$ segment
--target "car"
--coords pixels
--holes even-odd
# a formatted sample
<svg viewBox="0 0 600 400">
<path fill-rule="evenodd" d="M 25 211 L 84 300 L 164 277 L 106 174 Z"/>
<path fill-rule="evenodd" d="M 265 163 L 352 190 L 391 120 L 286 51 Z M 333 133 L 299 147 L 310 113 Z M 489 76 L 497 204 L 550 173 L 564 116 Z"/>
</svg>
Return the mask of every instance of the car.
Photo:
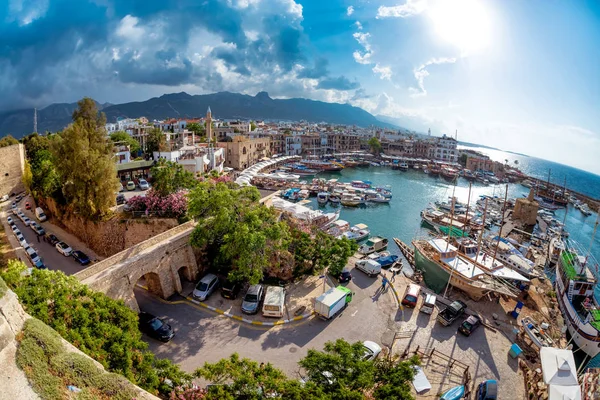
<svg viewBox="0 0 600 400">
<path fill-rule="evenodd" d="M 18 203 L 20 202 L 23 197 L 22 195 L 17 195 L 15 199 L 15 202 Z"/>
<path fill-rule="evenodd" d="M 26 226 L 30 226 L 30 225 L 32 221 L 27 217 L 24 217 L 23 216 L 22 221 L 25 225 Z"/>
<path fill-rule="evenodd" d="M 11 204 L 11 208 L 13 209 L 17 207 L 16 201 L 15 203 L 14 200 Z"/>
<path fill-rule="evenodd" d="M 365 341 L 362 343 L 364 348 L 364 353 L 363 360 L 365 361 L 369 361 L 374 360 L 378 356 L 382 349 L 381 348 L 377 343 L 370 341 Z"/>
<path fill-rule="evenodd" d="M 88 265 L 91 261 L 87 255 L 81 251 L 77 250 L 76 251 L 72 251 L 71 255 L 79 264 L 83 266 Z"/>
<path fill-rule="evenodd" d="M 55 249 L 56 247 L 57 251 L 65 256 L 70 256 L 72 251 L 71 247 L 67 244 L 61 241 L 60 241 L 55 244 Z"/>
<path fill-rule="evenodd" d="M 12 217 L 8 216 L 10 217 L 7 217 L 7 221 L 9 224 L 10 225 L 14 225 L 15 223 Z"/>
<path fill-rule="evenodd" d="M 221 296 L 228 299 L 236 299 L 238 294 L 241 289 L 241 284 L 237 282 L 233 282 L 228 280 L 226 280 L 221 287 Z"/>
<path fill-rule="evenodd" d="M 131 191 L 134 190 L 135 190 L 136 186 L 134 182 L 132 181 L 128 181 L 126 186 L 127 190 Z"/>
<path fill-rule="evenodd" d="M 31 206 L 29 202 L 26 202 L 25 205 L 25 209 L 27 210 L 31 210 Z"/>
<path fill-rule="evenodd" d="M 139 179 L 138 183 L 141 190 L 148 190 L 150 187 L 149 183 L 144 179 Z"/>
<path fill-rule="evenodd" d="M 30 225 L 30 228 L 39 236 L 45 235 L 45 233 L 46 233 L 44 229 L 41 225 L 34 221 L 32 221 Z"/>
<path fill-rule="evenodd" d="M 262 285 L 256 284 L 249 287 L 244 296 L 241 307 L 242 312 L 246 314 L 255 314 L 259 311 L 260 305 L 264 295 L 264 289 Z"/>
<path fill-rule="evenodd" d="M 466 336 L 470 336 L 481 324 L 481 320 L 478 316 L 474 315 L 471 315 L 467 317 L 463 323 L 459 326 L 458 331 Z"/>
<path fill-rule="evenodd" d="M 18 240 L 20 245 L 25 248 L 26 246 L 27 248 L 28 244 L 24 236 L 20 233 L 19 232 L 16 236 Z"/>
<path fill-rule="evenodd" d="M 349 269 L 344 268 L 340 274 L 338 278 L 338 279 L 340 283 L 344 283 L 348 282 L 352 280 L 352 276 Z"/>
<path fill-rule="evenodd" d="M 174 331 L 170 325 L 165 322 L 161 319 L 149 313 L 141 312 L 139 315 L 139 329 L 147 335 L 163 342 L 167 342 L 171 340 L 174 336 Z"/>
<path fill-rule="evenodd" d="M 12 209 L 12 211 L 13 215 L 18 215 L 19 210 L 20 209 L 16 207 Z"/>
<path fill-rule="evenodd" d="M 19 209 L 18 208 L 17 215 L 21 220 L 24 218 L 25 218 L 25 214 Z"/>
<path fill-rule="evenodd" d="M 116 203 L 117 205 L 124 204 L 126 202 L 126 198 L 125 198 L 124 194 L 120 193 L 116 196 Z"/>
<path fill-rule="evenodd" d="M 45 236 L 45 240 L 52 245 L 54 245 L 60 241 L 55 235 L 51 233 L 47 233 Z"/>
<path fill-rule="evenodd" d="M 209 273 L 202 278 L 198 283 L 192 293 L 194 299 L 201 301 L 205 301 L 214 291 L 219 285 L 219 280 L 217 276 L 213 274 Z"/>
<path fill-rule="evenodd" d="M 20 232 L 20 231 L 16 225 L 14 224 L 10 226 L 12 227 L 11 228 L 14 234 L 15 233 Z"/>
<path fill-rule="evenodd" d="M 498 385 L 496 380 L 489 380 L 482 382 L 478 385 L 475 397 L 476 400 L 496 400 L 498 392 Z"/>
</svg>

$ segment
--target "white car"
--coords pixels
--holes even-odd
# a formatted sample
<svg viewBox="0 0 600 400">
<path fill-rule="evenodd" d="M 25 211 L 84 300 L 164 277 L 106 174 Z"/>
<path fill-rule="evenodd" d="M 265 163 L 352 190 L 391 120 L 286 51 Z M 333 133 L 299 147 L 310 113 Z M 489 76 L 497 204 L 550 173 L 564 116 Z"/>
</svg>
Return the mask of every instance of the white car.
<svg viewBox="0 0 600 400">
<path fill-rule="evenodd" d="M 72 251 L 71 247 L 67 244 L 63 242 L 57 242 L 55 246 L 58 252 L 65 256 L 70 256 L 72 252 Z"/>
<path fill-rule="evenodd" d="M 22 220 L 25 225 L 28 226 L 30 225 L 32 221 L 27 217 L 23 217 Z"/>
<path fill-rule="evenodd" d="M 11 225 L 11 227 L 12 231 L 16 234 L 18 232 L 20 232 L 17 226 L 15 225 Z"/>
<path fill-rule="evenodd" d="M 382 349 L 381 348 L 377 343 L 370 341 L 364 341 L 363 344 L 365 352 L 364 353 L 363 360 L 367 361 L 372 360 L 374 360 L 378 356 Z"/>
<path fill-rule="evenodd" d="M 150 186 L 148 182 L 144 179 L 139 179 L 139 181 L 138 183 L 141 190 L 148 190 Z"/>
<path fill-rule="evenodd" d="M 7 217 L 7 222 L 11 225 L 15 224 L 14 223 L 14 221 L 12 217 Z"/>
<path fill-rule="evenodd" d="M 28 244 L 26 240 L 22 234 L 20 233 L 16 235 L 17 239 L 18 239 L 19 243 L 22 247 L 28 247 Z"/>
<path fill-rule="evenodd" d="M 17 215 L 20 210 L 19 209 L 15 207 L 15 208 L 12 209 L 12 211 L 13 215 Z"/>
</svg>

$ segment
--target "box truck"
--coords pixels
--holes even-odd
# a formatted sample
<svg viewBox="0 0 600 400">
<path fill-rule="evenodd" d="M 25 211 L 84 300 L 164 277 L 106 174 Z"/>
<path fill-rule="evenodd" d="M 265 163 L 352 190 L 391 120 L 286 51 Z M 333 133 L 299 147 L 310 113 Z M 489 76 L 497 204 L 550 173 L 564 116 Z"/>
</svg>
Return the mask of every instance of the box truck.
<svg viewBox="0 0 600 400">
<path fill-rule="evenodd" d="M 348 303 L 352 300 L 352 291 L 343 286 L 339 286 L 330 289 L 315 299 L 315 313 L 320 317 L 324 319 L 330 319 L 346 307 Z"/>
</svg>

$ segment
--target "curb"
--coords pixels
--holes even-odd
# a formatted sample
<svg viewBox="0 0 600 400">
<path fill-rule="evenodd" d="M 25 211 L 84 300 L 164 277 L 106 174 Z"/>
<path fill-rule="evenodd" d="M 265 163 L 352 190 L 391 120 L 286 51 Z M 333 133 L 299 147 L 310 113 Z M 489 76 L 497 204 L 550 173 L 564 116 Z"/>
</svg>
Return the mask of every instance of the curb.
<svg viewBox="0 0 600 400">
<path fill-rule="evenodd" d="M 397 292 L 393 284 L 389 281 L 388 280 L 388 284 L 391 288 L 398 305 L 398 308 L 402 310 L 404 309 L 404 308 L 401 303 L 401 301 Z"/>
<path fill-rule="evenodd" d="M 255 321 L 235 315 L 223 310 L 209 305 L 203 302 L 201 302 L 189 297 L 184 297 L 189 301 L 195 304 L 229 318 L 232 319 L 249 324 L 259 326 L 275 326 L 287 324 L 303 320 L 312 317 L 313 312 L 308 313 L 295 317 L 291 319 L 280 320 L 272 322 Z"/>
</svg>

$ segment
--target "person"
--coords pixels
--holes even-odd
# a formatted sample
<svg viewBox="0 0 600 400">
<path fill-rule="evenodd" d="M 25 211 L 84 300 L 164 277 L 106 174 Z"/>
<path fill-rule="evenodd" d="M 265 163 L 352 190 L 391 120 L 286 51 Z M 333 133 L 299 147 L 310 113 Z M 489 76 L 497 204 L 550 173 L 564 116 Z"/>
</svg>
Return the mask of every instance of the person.
<svg viewBox="0 0 600 400">
<path fill-rule="evenodd" d="M 392 276 L 390 282 L 391 283 L 395 282 L 395 277 L 397 272 L 394 268 L 394 270 L 392 270 Z"/>
<path fill-rule="evenodd" d="M 40 242 L 40 240 L 39 235 L 36 235 L 36 237 L 39 244 Z"/>
<path fill-rule="evenodd" d="M 388 280 L 385 274 L 383 274 L 382 279 L 382 290 L 385 290 L 386 288 L 386 286 L 388 282 Z"/>
</svg>

